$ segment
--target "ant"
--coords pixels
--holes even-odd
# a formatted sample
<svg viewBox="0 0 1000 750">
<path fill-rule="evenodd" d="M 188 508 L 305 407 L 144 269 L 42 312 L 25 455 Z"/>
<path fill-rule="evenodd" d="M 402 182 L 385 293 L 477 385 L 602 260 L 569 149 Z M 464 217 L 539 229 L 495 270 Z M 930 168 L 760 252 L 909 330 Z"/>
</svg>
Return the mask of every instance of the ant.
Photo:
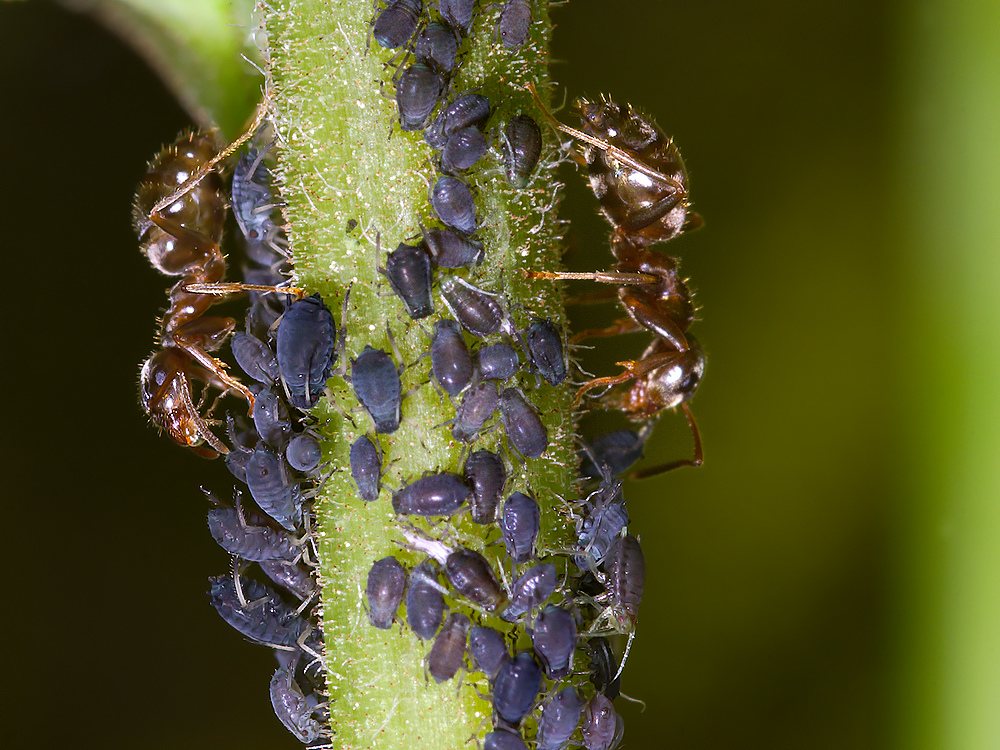
<svg viewBox="0 0 1000 750">
<path fill-rule="evenodd" d="M 576 160 L 588 170 L 591 187 L 600 203 L 601 212 L 613 227 L 609 245 L 618 262 L 613 270 L 593 273 L 526 272 L 529 279 L 588 280 L 618 286 L 617 297 L 628 315 L 607 328 L 583 331 L 573 341 L 591 337 L 605 337 L 648 330 L 656 337 L 639 359 L 617 363 L 626 369 L 618 375 L 593 379 L 581 386 L 573 405 L 578 406 L 586 392 L 598 387 L 611 387 L 634 381 L 624 393 L 606 396 L 605 402 L 623 411 L 630 418 L 639 422 L 655 419 L 663 410 L 680 407 L 686 416 L 694 439 L 694 456 L 638 472 L 633 477 L 646 477 L 683 466 L 699 466 L 704 462 L 700 434 L 688 404 L 703 376 L 706 356 L 697 341 L 688 331 L 695 313 L 692 297 L 679 273 L 676 259 L 648 247 L 703 225 L 701 216 L 689 209 L 687 172 L 678 149 L 650 119 L 628 105 L 620 106 L 606 98 L 597 104 L 583 99 L 576 101 L 583 125 L 581 130 L 560 123 L 542 104 L 532 84 L 528 85 L 542 113 L 556 128 L 584 144 Z"/>
<path fill-rule="evenodd" d="M 186 132 L 152 159 L 134 198 L 133 222 L 142 250 L 155 269 L 166 275 L 182 277 L 169 291 L 169 306 L 160 320 L 158 343 L 161 349 L 153 353 L 142 366 L 140 376 L 140 402 L 147 415 L 178 444 L 189 447 L 203 458 L 213 458 L 230 451 L 209 428 L 217 422 L 204 415 L 200 412 L 209 386 L 242 396 L 252 411 L 255 396 L 243 383 L 226 372 L 227 365 L 210 354 L 218 350 L 236 326 L 233 318 L 204 315 L 218 299 L 213 287 L 222 287 L 227 265 L 220 247 L 228 206 L 227 192 L 215 167 L 251 137 L 263 121 L 265 110 L 262 106 L 248 130 L 225 149 L 217 150 L 212 132 Z M 191 381 L 204 383 L 201 399 L 195 404 Z"/>
</svg>

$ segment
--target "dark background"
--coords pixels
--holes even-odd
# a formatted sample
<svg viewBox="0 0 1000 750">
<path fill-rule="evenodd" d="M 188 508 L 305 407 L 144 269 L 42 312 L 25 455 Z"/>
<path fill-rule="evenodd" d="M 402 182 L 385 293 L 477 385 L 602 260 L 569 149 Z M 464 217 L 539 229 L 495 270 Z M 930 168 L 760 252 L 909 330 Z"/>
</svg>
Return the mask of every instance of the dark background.
<svg viewBox="0 0 1000 750">
<path fill-rule="evenodd" d="M 705 468 L 680 471 L 628 488 L 634 528 L 641 533 L 649 571 L 641 625 L 623 686 L 647 703 L 646 711 L 622 701 L 628 748 L 837 748 L 886 746 L 886 523 L 892 489 L 887 447 L 892 437 L 886 397 L 894 367 L 882 343 L 892 259 L 880 217 L 886 189 L 889 22 L 884 2 L 718 3 L 577 0 L 555 12 L 554 77 L 573 95 L 611 93 L 652 113 L 683 150 L 706 229 L 673 243 L 702 308 L 695 331 L 710 355 L 708 374 L 694 405 L 705 441 Z M 6 647 L 5 746 L 194 748 L 297 747 L 272 715 L 266 694 L 272 657 L 235 637 L 206 603 L 206 578 L 228 564 L 207 534 L 198 484 L 224 488 L 230 481 L 221 462 L 203 462 L 169 446 L 147 426 L 136 401 L 136 365 L 148 355 L 165 285 L 138 253 L 129 222 L 133 189 L 149 156 L 190 122 L 146 66 L 96 23 L 43 2 L 0 6 L 2 217 L 7 283 L 3 294 L 5 643 Z M 565 213 L 575 224 L 571 268 L 607 268 L 606 229 L 581 178 L 569 171 Z M 658 430 L 652 461 L 685 455 L 691 440 L 681 417 L 666 418 Z"/>
</svg>

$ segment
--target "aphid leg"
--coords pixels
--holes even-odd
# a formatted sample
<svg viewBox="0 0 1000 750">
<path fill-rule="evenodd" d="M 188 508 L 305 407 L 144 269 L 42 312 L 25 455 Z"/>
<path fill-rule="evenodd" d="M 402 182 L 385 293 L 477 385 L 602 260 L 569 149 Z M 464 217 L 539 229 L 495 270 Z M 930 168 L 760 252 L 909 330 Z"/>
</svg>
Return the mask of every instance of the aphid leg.
<svg viewBox="0 0 1000 750">
<path fill-rule="evenodd" d="M 615 675 L 609 682 L 612 683 L 619 678 L 622 673 L 630 652 L 635 635 L 635 628 L 629 634 L 626 646 L 621 662 Z"/>
</svg>

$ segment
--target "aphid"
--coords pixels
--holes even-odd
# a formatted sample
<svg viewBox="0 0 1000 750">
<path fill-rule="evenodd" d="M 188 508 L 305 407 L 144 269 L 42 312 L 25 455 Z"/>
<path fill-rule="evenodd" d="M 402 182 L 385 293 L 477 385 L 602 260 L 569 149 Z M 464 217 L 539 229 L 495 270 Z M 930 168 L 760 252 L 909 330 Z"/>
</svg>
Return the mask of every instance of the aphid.
<svg viewBox="0 0 1000 750">
<path fill-rule="evenodd" d="M 520 361 L 516 350 L 507 344 L 498 343 L 478 348 L 476 352 L 475 366 L 478 377 L 483 380 L 507 380 L 517 372 L 520 366 Z"/>
<path fill-rule="evenodd" d="M 377 12 L 372 22 L 374 39 L 385 49 L 397 49 L 411 39 L 416 31 L 422 11 L 422 0 L 386 0 L 386 5 L 381 11 Z"/>
<path fill-rule="evenodd" d="M 557 573 L 555 565 L 550 563 L 536 565 L 529 569 L 516 580 L 513 586 L 510 604 L 500 615 L 502 619 L 508 622 L 514 622 L 526 614 L 530 615 L 544 603 L 555 590 L 557 582 Z"/>
<path fill-rule="evenodd" d="M 461 442 L 471 443 L 480 435 L 486 422 L 493 416 L 499 405 L 499 396 L 496 385 L 491 382 L 482 382 L 475 385 L 468 390 L 458 408 L 451 432 L 453 437 Z"/>
<path fill-rule="evenodd" d="M 504 47 L 511 50 L 521 47 L 527 39 L 532 19 L 532 10 L 530 0 L 506 0 L 498 21 L 498 31 Z"/>
<path fill-rule="evenodd" d="M 498 729 L 487 734 L 484 740 L 483 746 L 483 750 L 527 750 L 527 747 L 520 734 L 510 731 L 502 729 Z"/>
<path fill-rule="evenodd" d="M 226 551 L 245 560 L 257 562 L 276 559 L 289 561 L 296 560 L 301 554 L 296 540 L 285 531 L 280 531 L 264 525 L 247 524 L 239 507 L 215 507 L 208 512 L 208 528 L 214 540 Z"/>
<path fill-rule="evenodd" d="M 497 510 L 507 477 L 507 472 L 503 460 L 498 454 L 485 450 L 479 450 L 470 454 L 464 463 L 463 478 L 472 491 L 470 499 L 471 519 L 478 524 L 490 524 L 496 522 Z"/>
<path fill-rule="evenodd" d="M 433 313 L 433 302 L 431 296 L 433 261 L 427 248 L 422 245 L 413 246 L 402 243 L 387 256 L 385 274 L 393 290 L 402 301 L 407 312 L 411 319 L 421 319 Z"/>
<path fill-rule="evenodd" d="M 584 707 L 584 703 L 575 687 L 566 687 L 551 697 L 543 707 L 538 722 L 538 732 L 536 738 L 536 750 L 564 750 L 580 722 Z"/>
<path fill-rule="evenodd" d="M 544 667 L 546 675 L 551 679 L 558 679 L 567 675 L 572 671 L 571 661 L 577 642 L 577 625 L 572 613 L 565 609 L 548 604 L 537 616 L 531 633 L 533 649 Z"/>
<path fill-rule="evenodd" d="M 277 327 L 276 344 L 277 361 L 281 375 L 287 387 L 291 404 L 300 409 L 308 409 L 315 405 L 324 391 L 335 357 L 336 329 L 334 318 L 318 293 L 295 302 L 286 310 Z"/>
<path fill-rule="evenodd" d="M 266 343 L 247 333 L 237 331 L 232 336 L 230 346 L 237 363 L 245 373 L 259 383 L 268 384 L 274 383 L 280 375 L 274 351 Z"/>
<path fill-rule="evenodd" d="M 378 448 L 369 437 L 361 434 L 351 446 L 350 455 L 350 464 L 352 477 L 358 487 L 359 495 L 364 502 L 373 502 L 378 498 L 381 487 L 382 457 Z"/>
<path fill-rule="evenodd" d="M 233 576 L 217 576 L 209 579 L 210 585 L 209 592 L 211 603 L 226 622 L 247 638 L 260 644 L 282 648 L 295 648 L 299 639 L 309 626 L 305 620 L 296 615 L 293 609 L 283 602 L 274 590 L 252 579 L 240 578 L 240 585 L 246 606 L 242 603 Z"/>
<path fill-rule="evenodd" d="M 508 181 L 515 188 L 524 189 L 529 182 L 541 155 L 542 137 L 538 124 L 529 116 L 521 114 L 512 118 L 505 127 L 502 134 L 501 151 L 505 174 Z"/>
<path fill-rule="evenodd" d="M 223 392 L 236 392 L 252 407 L 253 395 L 239 380 L 226 373 L 226 365 L 210 354 L 219 349 L 236 325 L 232 318 L 203 316 L 218 299 L 215 295 L 186 292 L 187 283 L 218 283 L 225 277 L 226 263 L 219 246 L 224 227 L 227 197 L 219 175 L 210 171 L 192 184 L 189 179 L 202 168 L 211 167 L 231 151 L 216 152 L 210 133 L 184 135 L 154 158 L 136 193 L 133 221 L 144 254 L 154 267 L 163 274 L 182 278 L 170 291 L 170 305 L 162 317 L 158 343 L 161 349 L 144 362 L 140 376 L 140 403 L 152 421 L 178 444 L 192 448 L 200 457 L 212 458 L 229 450 L 210 430 L 210 421 L 201 414 L 191 389 L 194 380 Z"/>
<path fill-rule="evenodd" d="M 495 612 L 506 600 L 506 594 L 500 586 L 495 573 L 489 562 L 479 553 L 467 548 L 461 547 L 449 554 L 445 562 L 445 571 L 452 586 L 469 601 L 489 612 Z"/>
<path fill-rule="evenodd" d="M 441 154 L 440 164 L 442 172 L 453 173 L 468 170 L 485 154 L 488 145 L 485 136 L 478 128 L 470 126 L 454 132 L 447 140 Z"/>
<path fill-rule="evenodd" d="M 475 0 L 439 0 L 439 11 L 448 24 L 464 36 L 468 36 L 471 30 L 472 20 L 474 12 Z"/>
<path fill-rule="evenodd" d="M 370 622 L 376 628 L 389 629 L 393 623 L 402 601 L 407 578 L 405 570 L 395 557 L 388 556 L 375 562 L 368 573 L 365 594 Z"/>
<path fill-rule="evenodd" d="M 246 482 L 255 501 L 261 510 L 289 531 L 294 531 L 302 522 L 301 495 L 299 485 L 283 458 L 265 446 L 259 446 L 248 459 L 245 469 Z"/>
<path fill-rule="evenodd" d="M 491 296 L 462 280 L 448 277 L 441 282 L 441 292 L 449 309 L 465 330 L 477 337 L 482 338 L 498 331 L 503 321 L 503 313 L 500 306 Z"/>
<path fill-rule="evenodd" d="M 406 131 L 422 130 L 427 124 L 445 86 L 444 81 L 427 63 L 418 61 L 406 68 L 399 77 L 396 83 L 396 98 L 401 130 Z"/>
<path fill-rule="evenodd" d="M 646 434 L 626 429 L 621 429 L 600 435 L 593 439 L 581 454 L 581 474 L 589 479 L 600 479 L 605 475 L 604 466 L 610 475 L 619 475 L 625 472 L 635 463 L 643 458 Z"/>
<path fill-rule="evenodd" d="M 582 729 L 583 745 L 586 750 L 612 750 L 620 743 L 624 733 L 624 722 L 615 710 L 610 700 L 604 694 L 596 693 L 589 701 L 584 711 Z"/>
<path fill-rule="evenodd" d="M 406 616 L 409 627 L 421 640 L 428 640 L 433 638 L 441 625 L 445 606 L 438 582 L 437 574 L 431 562 L 423 562 L 411 572 L 409 586 L 406 593 Z"/>
<path fill-rule="evenodd" d="M 451 396 L 457 396 L 471 381 L 473 370 L 472 359 L 458 323 L 454 320 L 446 319 L 436 323 L 431 348 L 432 373 L 443 390 Z"/>
<path fill-rule="evenodd" d="M 259 563 L 261 569 L 273 583 L 302 600 L 309 599 L 316 591 L 316 583 L 310 571 L 299 563 L 282 560 L 266 560 Z"/>
<path fill-rule="evenodd" d="M 603 581 L 606 589 L 605 597 L 609 604 L 603 616 L 608 616 L 622 633 L 633 633 L 643 592 L 645 577 L 645 559 L 638 541 L 633 535 L 623 534 L 615 539 L 608 550 L 603 565 Z"/>
<path fill-rule="evenodd" d="M 464 614 L 452 611 L 448 616 L 435 639 L 428 657 L 428 671 L 438 684 L 452 678 L 463 664 L 466 651 L 467 636 L 471 625 L 470 619 Z"/>
<path fill-rule="evenodd" d="M 509 442 L 518 452 L 529 458 L 536 458 L 542 455 L 548 447 L 548 431 L 533 408 L 516 388 L 507 388 L 501 394 L 501 416 Z"/>
<path fill-rule="evenodd" d="M 442 151 L 449 137 L 457 131 L 467 127 L 474 126 L 482 128 L 488 120 L 490 115 L 490 108 L 489 99 L 479 94 L 467 93 L 461 95 L 450 103 L 434 120 L 424 133 L 425 140 L 435 151 Z"/>
<path fill-rule="evenodd" d="M 358 400 L 368 412 L 374 421 L 376 433 L 386 434 L 395 432 L 399 428 L 401 400 L 402 396 L 399 371 L 389 355 L 390 354 L 367 345 L 357 359 L 352 361 L 351 375 L 353 389 Z"/>
<path fill-rule="evenodd" d="M 279 667 L 270 681 L 270 697 L 276 716 L 281 722 L 300 742 L 307 744 L 315 741 L 329 732 L 313 716 L 317 709 L 318 701 L 313 695 L 305 696 L 291 672 L 287 667 Z"/>
<path fill-rule="evenodd" d="M 285 447 L 292 434 L 292 426 L 286 406 L 276 393 L 266 387 L 257 392 L 252 414 L 256 430 L 261 439 L 270 446 L 280 449 Z"/>
<path fill-rule="evenodd" d="M 473 197 L 468 185 L 457 178 L 447 175 L 443 175 L 435 182 L 430 192 L 430 202 L 439 219 L 447 226 L 467 234 L 475 233 L 477 226 L 475 204 Z"/>
<path fill-rule="evenodd" d="M 307 433 L 301 433 L 290 440 L 286 448 L 285 456 L 288 463 L 293 469 L 305 473 L 313 472 L 319 465 L 322 458 L 322 452 L 319 442 L 311 435 Z"/>
<path fill-rule="evenodd" d="M 502 665 L 511 658 L 504 636 L 500 632 L 493 628 L 485 626 L 475 626 L 470 629 L 468 650 L 474 664 L 478 670 L 484 673 L 490 682 L 494 681 Z"/>
<path fill-rule="evenodd" d="M 522 493 L 516 492 L 507 499 L 503 507 L 500 524 L 503 539 L 508 554 L 515 564 L 525 563 L 533 556 L 535 543 L 540 529 L 540 511 L 537 501 Z"/>
<path fill-rule="evenodd" d="M 455 33 L 448 27 L 435 21 L 426 25 L 419 34 L 415 43 L 414 52 L 418 59 L 433 65 L 439 72 L 445 75 L 450 75 L 454 69 L 456 61 L 458 48 L 458 40 Z"/>
<path fill-rule="evenodd" d="M 577 525 L 577 545 L 582 554 L 573 558 L 579 568 L 592 570 L 603 563 L 612 545 L 629 523 L 629 517 L 622 492 L 621 483 L 611 478 L 607 478 L 596 491 L 589 496 L 583 505 L 588 514 Z"/>
<path fill-rule="evenodd" d="M 541 687 L 542 679 L 542 669 L 530 651 L 521 651 L 501 666 L 493 687 L 493 708 L 498 717 L 511 727 L 517 727 L 523 719 L 532 709 Z"/>
<path fill-rule="evenodd" d="M 274 223 L 271 214 L 276 205 L 272 195 L 267 169 L 263 162 L 263 154 L 251 148 L 241 155 L 234 169 L 231 182 L 232 209 L 238 226 L 247 242 L 249 253 L 265 249 L 281 256 L 276 240 L 280 228 Z M 253 259 L 265 265 L 270 265 L 270 259 L 259 256 Z"/>
<path fill-rule="evenodd" d="M 618 661 L 607 638 L 600 635 L 584 639 L 583 644 L 590 654 L 590 680 L 598 691 L 613 701 L 620 695 L 620 677 L 618 673 Z"/>
<path fill-rule="evenodd" d="M 563 349 L 561 331 L 550 319 L 535 319 L 529 327 L 525 337 L 527 353 L 529 360 L 537 371 L 550 385 L 557 386 L 565 380 L 567 373 L 565 357 Z"/>
<path fill-rule="evenodd" d="M 604 330 L 583 332 L 579 338 L 648 330 L 656 337 L 639 360 L 619 362 L 624 369 L 620 375 L 595 379 L 585 384 L 577 394 L 577 403 L 588 390 L 636 381 L 623 395 L 609 394 L 604 402 L 634 419 L 649 421 L 664 410 L 680 406 L 688 419 L 694 442 L 694 457 L 641 472 L 642 477 L 684 465 L 699 466 L 703 459 L 699 432 L 687 403 L 694 394 L 704 372 L 705 356 L 687 331 L 693 320 L 694 307 L 688 289 L 678 274 L 676 260 L 647 247 L 702 225 L 700 217 L 689 209 L 687 172 L 677 148 L 650 119 L 627 106 L 623 107 L 606 100 L 595 104 L 582 99 L 578 104 L 583 124 L 580 130 L 560 124 L 547 114 L 557 128 L 583 143 L 582 158 L 587 167 L 592 188 L 608 221 L 612 224 L 611 249 L 617 260 L 614 271 L 593 273 L 529 273 L 532 278 L 561 279 L 586 279 L 619 286 L 618 298 L 629 317 Z"/>
<path fill-rule="evenodd" d="M 458 475 L 446 473 L 426 476 L 413 482 L 394 493 L 392 502 L 394 511 L 399 515 L 438 516 L 450 516 L 456 513 L 470 497 L 471 491 Z"/>
<path fill-rule="evenodd" d="M 424 230 L 423 240 L 430 251 L 437 266 L 444 268 L 455 268 L 472 267 L 480 265 L 484 258 L 484 251 L 482 243 L 474 239 L 448 229 Z"/>
</svg>

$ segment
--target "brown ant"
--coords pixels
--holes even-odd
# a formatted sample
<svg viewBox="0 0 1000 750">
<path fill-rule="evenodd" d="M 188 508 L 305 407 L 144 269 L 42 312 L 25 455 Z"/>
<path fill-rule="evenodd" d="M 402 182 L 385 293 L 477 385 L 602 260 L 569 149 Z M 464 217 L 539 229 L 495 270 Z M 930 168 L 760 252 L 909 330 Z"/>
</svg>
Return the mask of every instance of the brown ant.
<svg viewBox="0 0 1000 750">
<path fill-rule="evenodd" d="M 624 393 L 606 396 L 605 402 L 623 411 L 628 417 L 637 421 L 654 419 L 664 409 L 680 407 L 688 419 L 694 441 L 694 457 L 638 472 L 633 476 L 648 476 L 682 466 L 699 466 L 704 461 L 699 431 L 687 402 L 693 396 L 704 373 L 705 356 L 697 340 L 687 332 L 694 319 L 694 305 L 674 258 L 649 248 L 652 244 L 666 241 L 703 224 L 700 216 L 689 209 L 687 172 L 677 146 L 647 117 L 628 106 L 620 106 L 606 99 L 596 104 L 580 98 L 577 103 L 583 125 L 580 130 L 561 124 L 543 106 L 533 86 L 529 86 L 541 111 L 559 130 L 584 143 L 578 161 L 587 168 L 591 187 L 601 205 L 601 212 L 614 228 L 609 243 L 618 262 L 612 271 L 589 273 L 527 272 L 530 279 L 585 280 L 618 285 L 617 296 L 628 315 L 606 328 L 581 332 L 573 340 L 649 330 L 656 337 L 639 359 L 617 363 L 626 369 L 619 375 L 593 379 L 582 386 L 573 404 L 577 407 L 586 392 L 601 386 L 611 387 L 634 381 Z"/>
<path fill-rule="evenodd" d="M 262 107 L 248 130 L 232 144 L 219 152 L 212 133 L 184 133 L 152 159 L 136 194 L 132 219 L 142 250 L 153 266 L 165 275 L 182 277 L 169 291 L 170 304 L 160 320 L 159 349 L 142 366 L 140 376 L 140 403 L 150 418 L 178 444 L 192 448 L 200 457 L 213 458 L 229 450 L 209 428 L 215 422 L 200 413 L 206 390 L 196 405 L 192 391 L 192 380 L 226 393 L 235 392 L 244 398 L 252 410 L 254 395 L 243 383 L 226 372 L 227 365 L 210 354 L 220 348 L 235 326 L 233 318 L 204 315 L 220 297 L 197 286 L 220 287 L 227 268 L 220 246 L 228 206 L 226 189 L 215 167 L 248 140 L 262 122 L 265 111 Z"/>
</svg>

